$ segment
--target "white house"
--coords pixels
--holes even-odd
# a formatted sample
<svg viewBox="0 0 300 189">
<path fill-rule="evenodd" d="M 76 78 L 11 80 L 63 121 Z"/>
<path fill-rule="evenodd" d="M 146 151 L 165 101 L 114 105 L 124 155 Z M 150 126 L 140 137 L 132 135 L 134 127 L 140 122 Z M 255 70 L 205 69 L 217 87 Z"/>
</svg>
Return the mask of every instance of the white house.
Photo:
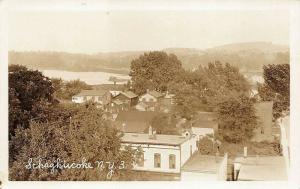
<svg viewBox="0 0 300 189">
<path fill-rule="evenodd" d="M 180 173 L 182 167 L 197 150 L 197 140 L 195 135 L 187 137 L 182 136 L 178 135 L 168 135 L 152 134 L 152 130 L 150 126 L 148 134 L 136 133 L 123 133 L 122 140 L 122 146 L 126 146 L 129 145 L 134 148 L 142 147 L 143 153 L 143 159 L 134 166 L 134 170 L 143 171 L 157 172 L 168 173 Z"/>
<path fill-rule="evenodd" d="M 72 102 L 77 103 L 83 103 L 89 101 L 96 102 L 103 105 L 103 104 L 107 104 L 110 101 L 111 97 L 111 93 L 105 90 L 83 90 L 78 94 L 74 95 L 72 98 Z"/>
<path fill-rule="evenodd" d="M 195 134 L 198 140 L 202 138 L 201 137 L 207 136 L 208 135 L 212 135 L 213 138 L 214 134 L 214 129 L 212 128 L 204 128 L 192 127 L 191 130 L 193 134 Z"/>
<path fill-rule="evenodd" d="M 151 91 L 148 89 L 147 88 L 147 92 L 139 97 L 139 101 L 142 102 L 147 102 L 145 103 L 152 102 L 157 102 L 164 97 L 164 94 L 161 93 L 156 91 Z"/>
</svg>

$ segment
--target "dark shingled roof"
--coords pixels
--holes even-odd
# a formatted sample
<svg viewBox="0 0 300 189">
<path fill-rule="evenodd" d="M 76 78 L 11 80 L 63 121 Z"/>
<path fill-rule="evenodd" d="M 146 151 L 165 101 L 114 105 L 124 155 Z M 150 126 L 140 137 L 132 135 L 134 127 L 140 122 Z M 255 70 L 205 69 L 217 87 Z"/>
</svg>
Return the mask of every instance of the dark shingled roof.
<svg viewBox="0 0 300 189">
<path fill-rule="evenodd" d="M 127 111 L 129 112 L 123 111 L 118 114 L 116 119 L 115 121 L 115 125 L 118 130 L 122 130 L 123 132 L 123 122 L 125 125 L 125 132 L 130 133 L 143 133 L 147 130 L 150 125 L 150 123 L 152 120 L 157 114 L 156 112 L 138 111 Z"/>
<path fill-rule="evenodd" d="M 121 111 L 117 116 L 116 121 L 132 121 L 145 122 L 149 122 L 158 114 L 157 112 L 149 111 Z"/>
<path fill-rule="evenodd" d="M 127 92 L 122 92 L 120 93 L 129 98 L 134 98 L 139 96 L 134 93 L 130 91 L 125 91 Z"/>
</svg>

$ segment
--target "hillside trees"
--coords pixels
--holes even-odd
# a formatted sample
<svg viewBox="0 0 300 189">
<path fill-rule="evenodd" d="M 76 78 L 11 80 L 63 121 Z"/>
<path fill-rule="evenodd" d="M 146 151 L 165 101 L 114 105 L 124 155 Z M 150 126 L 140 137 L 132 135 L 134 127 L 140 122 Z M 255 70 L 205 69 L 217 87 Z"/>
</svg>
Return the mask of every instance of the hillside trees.
<svg viewBox="0 0 300 189">
<path fill-rule="evenodd" d="M 132 80 L 132 87 L 135 93 L 139 94 L 143 94 L 148 89 L 156 90 L 158 91 L 165 92 L 167 89 L 168 83 L 173 80 L 176 76 L 178 74 L 183 70 L 181 66 L 181 62 L 177 58 L 175 55 L 171 54 L 168 55 L 167 53 L 159 51 L 155 51 L 153 52 L 145 53 L 138 58 L 133 60 L 131 63 L 130 71 L 130 75 Z"/>
</svg>

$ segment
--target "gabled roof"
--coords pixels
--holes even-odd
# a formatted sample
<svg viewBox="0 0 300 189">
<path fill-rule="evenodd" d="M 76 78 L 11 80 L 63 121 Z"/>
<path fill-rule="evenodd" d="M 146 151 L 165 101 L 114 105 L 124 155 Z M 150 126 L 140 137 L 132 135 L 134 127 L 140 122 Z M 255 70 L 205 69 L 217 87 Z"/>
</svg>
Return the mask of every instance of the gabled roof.
<svg viewBox="0 0 300 189">
<path fill-rule="evenodd" d="M 161 93 L 157 91 L 151 90 L 153 91 L 148 91 L 147 93 L 156 98 L 162 97 L 165 96 Z"/>
<path fill-rule="evenodd" d="M 113 97 L 114 97 L 120 94 L 121 92 L 122 91 L 113 90 L 108 91 L 110 92 Z"/>
<path fill-rule="evenodd" d="M 134 98 L 139 96 L 137 95 L 131 91 L 125 91 L 127 92 L 123 92 L 119 93 L 122 94 L 128 98 L 131 98 L 129 99 Z"/>
<path fill-rule="evenodd" d="M 200 135 L 204 136 L 210 134 L 214 134 L 214 132 L 213 128 L 204 128 L 192 127 L 191 130 L 193 134 Z"/>
<path fill-rule="evenodd" d="M 108 91 L 106 90 L 83 90 L 78 94 L 74 95 L 75 97 L 84 96 L 102 96 Z"/>
</svg>

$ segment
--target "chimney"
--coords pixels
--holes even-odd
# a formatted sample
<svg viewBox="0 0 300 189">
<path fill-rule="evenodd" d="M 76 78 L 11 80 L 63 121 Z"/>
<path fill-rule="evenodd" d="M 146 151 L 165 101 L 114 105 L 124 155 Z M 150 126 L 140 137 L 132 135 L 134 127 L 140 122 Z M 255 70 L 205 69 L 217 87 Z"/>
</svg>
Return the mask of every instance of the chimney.
<svg viewBox="0 0 300 189">
<path fill-rule="evenodd" d="M 245 145 L 244 150 L 244 158 L 248 157 L 247 156 L 247 147 Z"/>
<path fill-rule="evenodd" d="M 152 138 L 155 139 L 156 139 L 156 130 L 154 130 L 153 133 Z"/>
<path fill-rule="evenodd" d="M 123 123 L 122 126 L 122 131 L 125 132 L 126 132 L 126 123 Z"/>
</svg>

